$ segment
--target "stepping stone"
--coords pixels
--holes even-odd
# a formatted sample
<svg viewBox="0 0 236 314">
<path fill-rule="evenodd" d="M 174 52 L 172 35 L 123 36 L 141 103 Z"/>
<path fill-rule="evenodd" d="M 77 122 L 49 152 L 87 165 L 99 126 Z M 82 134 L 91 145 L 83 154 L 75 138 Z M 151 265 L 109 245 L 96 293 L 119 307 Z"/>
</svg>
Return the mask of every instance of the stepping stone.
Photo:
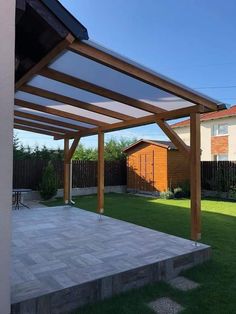
<svg viewBox="0 0 236 314">
<path fill-rule="evenodd" d="M 167 282 L 172 286 L 172 287 L 182 291 L 188 291 L 196 288 L 200 286 L 200 284 L 193 281 L 189 279 L 182 276 L 178 276 L 178 277 L 172 279 Z"/>
<path fill-rule="evenodd" d="M 155 313 L 162 314 L 177 314 L 183 310 L 185 309 L 181 306 L 181 305 L 166 297 L 161 297 L 163 298 L 158 298 L 158 299 L 154 301 L 149 303 L 148 305 Z"/>
</svg>

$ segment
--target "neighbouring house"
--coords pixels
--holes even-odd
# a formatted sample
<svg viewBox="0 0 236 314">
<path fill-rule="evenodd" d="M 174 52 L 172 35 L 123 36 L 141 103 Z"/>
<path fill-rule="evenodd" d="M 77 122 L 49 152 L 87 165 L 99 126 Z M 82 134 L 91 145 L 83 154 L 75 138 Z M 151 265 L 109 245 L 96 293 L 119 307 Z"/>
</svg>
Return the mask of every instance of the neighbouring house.
<svg viewBox="0 0 236 314">
<path fill-rule="evenodd" d="M 166 190 L 171 187 L 176 187 L 180 184 L 189 179 L 189 165 L 184 155 L 178 150 L 176 148 L 172 142 L 168 141 L 143 140 L 143 138 L 125 149 L 124 151 L 127 155 L 127 187 L 128 191 L 143 192 L 161 192 Z"/>
<path fill-rule="evenodd" d="M 201 151 L 202 149 L 201 160 L 204 161 L 222 161 L 227 160 L 236 161 L 236 104 L 228 109 L 222 110 L 222 111 L 206 113 L 201 115 Z M 181 137 L 184 142 L 188 145 L 190 144 L 190 121 L 191 120 L 187 119 L 180 122 L 173 124 L 172 126 L 177 134 Z"/>
</svg>

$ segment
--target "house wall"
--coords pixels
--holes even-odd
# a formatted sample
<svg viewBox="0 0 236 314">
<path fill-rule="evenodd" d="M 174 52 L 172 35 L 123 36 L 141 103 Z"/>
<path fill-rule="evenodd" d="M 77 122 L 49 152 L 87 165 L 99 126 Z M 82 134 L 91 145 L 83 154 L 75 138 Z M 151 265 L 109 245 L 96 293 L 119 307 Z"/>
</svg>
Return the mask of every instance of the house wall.
<svg viewBox="0 0 236 314">
<path fill-rule="evenodd" d="M 190 169 L 189 160 L 186 160 L 186 157 L 179 151 L 174 150 L 170 150 L 169 152 L 168 150 L 168 163 L 167 167 L 168 173 L 168 187 L 172 187 L 173 188 L 177 187 L 182 183 L 186 181 L 189 181 L 190 175 Z"/>
<path fill-rule="evenodd" d="M 0 314 L 10 314 L 10 258 L 11 236 L 11 207 L 12 173 L 12 143 L 13 121 L 14 91 L 14 50 L 15 40 L 14 36 L 15 28 L 15 0 L 0 0 L 0 19 L 1 23 L 0 34 L 0 88 L 0 160 L 0 240 Z"/>
<path fill-rule="evenodd" d="M 223 118 L 201 122 L 201 151 L 202 149 L 201 160 L 204 161 L 208 161 L 212 160 L 212 154 L 215 154 L 218 150 L 220 154 L 222 150 L 223 151 L 228 151 L 228 159 L 232 161 L 236 161 L 236 117 L 227 117 Z M 215 136 L 212 140 L 211 132 L 213 125 L 217 124 L 228 124 L 228 149 L 227 146 L 227 141 L 225 136 Z M 189 125 L 184 127 L 179 127 L 174 129 L 177 134 L 182 138 L 184 142 L 188 145 L 190 144 L 190 129 Z M 212 147 L 214 151 L 212 153 Z"/>
<path fill-rule="evenodd" d="M 166 190 L 168 186 L 167 177 L 167 149 L 162 147 L 145 143 L 142 143 L 135 147 L 128 152 L 127 163 L 128 170 L 127 173 L 128 178 L 127 183 L 127 188 L 132 190 L 141 191 L 157 192 Z"/>
</svg>

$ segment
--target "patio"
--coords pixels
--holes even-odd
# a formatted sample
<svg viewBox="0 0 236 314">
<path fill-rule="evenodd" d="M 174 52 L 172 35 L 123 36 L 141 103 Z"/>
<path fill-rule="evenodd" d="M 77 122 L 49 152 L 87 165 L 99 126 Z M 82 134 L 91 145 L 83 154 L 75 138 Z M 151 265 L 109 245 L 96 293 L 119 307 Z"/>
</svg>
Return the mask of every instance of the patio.
<svg viewBox="0 0 236 314">
<path fill-rule="evenodd" d="M 12 305 L 12 313 L 64 313 L 75 309 L 88 303 L 94 302 L 130 289 L 139 287 L 155 281 L 168 279 L 175 276 L 182 270 L 193 266 L 206 260 L 210 257 L 210 247 L 202 244 L 194 247 L 194 242 L 104 216 L 99 220 L 100 215 L 72 207 L 61 207 L 25 209 L 18 211 L 13 211 L 12 267 L 12 279 L 11 283 L 12 291 L 11 301 Z"/>
</svg>

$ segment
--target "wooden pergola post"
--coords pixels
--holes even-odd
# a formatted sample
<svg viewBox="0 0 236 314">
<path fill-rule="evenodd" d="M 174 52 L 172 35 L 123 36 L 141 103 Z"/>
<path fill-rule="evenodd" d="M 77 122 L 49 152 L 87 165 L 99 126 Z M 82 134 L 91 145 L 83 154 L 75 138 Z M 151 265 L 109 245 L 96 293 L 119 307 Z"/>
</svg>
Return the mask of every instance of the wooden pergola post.
<svg viewBox="0 0 236 314">
<path fill-rule="evenodd" d="M 68 158 L 69 146 L 69 139 L 65 138 L 64 141 L 64 203 L 67 204 L 69 203 L 70 199 L 70 161 L 66 158 Z"/>
<path fill-rule="evenodd" d="M 64 139 L 64 203 L 67 204 L 71 202 L 72 194 L 72 158 L 75 151 L 77 147 L 80 140 L 80 138 L 79 136 L 75 138 L 70 148 L 69 145 L 69 139 L 67 138 Z"/>
<path fill-rule="evenodd" d="M 98 195 L 98 200 L 97 209 L 98 213 L 103 214 L 104 212 L 104 134 L 103 132 L 99 132 L 98 135 L 98 185 L 97 191 Z"/>
<path fill-rule="evenodd" d="M 191 236 L 192 240 L 197 241 L 201 239 L 201 161 L 200 157 L 201 153 L 200 144 L 200 113 L 192 113 L 190 116 L 190 173 L 191 205 Z"/>
</svg>

